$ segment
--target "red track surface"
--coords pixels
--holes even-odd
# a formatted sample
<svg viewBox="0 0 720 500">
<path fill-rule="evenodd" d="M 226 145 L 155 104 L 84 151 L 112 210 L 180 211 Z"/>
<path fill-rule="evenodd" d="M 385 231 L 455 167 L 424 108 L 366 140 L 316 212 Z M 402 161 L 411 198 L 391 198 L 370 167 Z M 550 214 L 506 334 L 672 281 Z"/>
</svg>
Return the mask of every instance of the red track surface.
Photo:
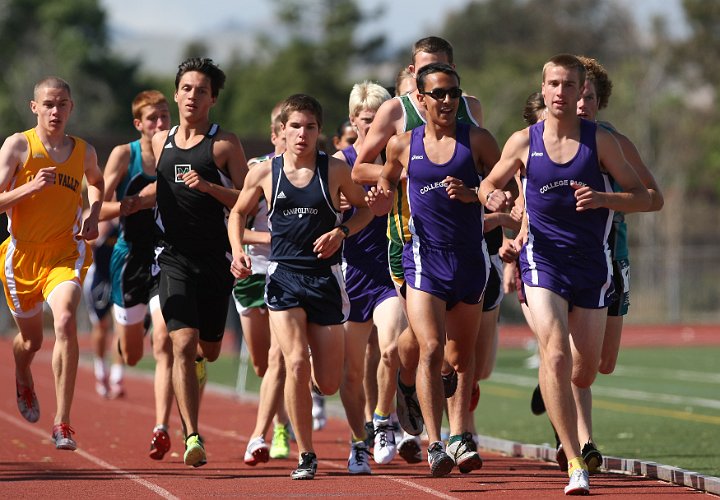
<svg viewBox="0 0 720 500">
<path fill-rule="evenodd" d="M 398 458 L 389 466 L 373 465 L 373 477 L 351 477 L 346 472 L 348 428 L 342 420 L 331 420 L 324 430 L 315 434 L 316 450 L 321 461 L 315 481 L 293 481 L 288 477 L 297 459 L 277 460 L 253 468 L 243 464 L 242 457 L 254 422 L 255 406 L 208 388 L 201 411 L 200 428 L 205 438 L 209 464 L 199 469 L 188 468 L 182 462 L 179 420 L 174 412 L 171 422 L 172 450 L 161 463 L 149 459 L 147 453 L 154 417 L 151 379 L 131 376 L 126 380 L 127 398 L 112 401 L 102 400 L 95 394 L 92 368 L 86 364 L 80 367 L 72 414 L 79 449 L 75 452 L 57 451 L 51 443 L 50 434 L 55 403 L 50 361 L 51 338 L 47 338 L 33 365 L 34 380 L 41 407 L 41 417 L 38 423 L 30 424 L 21 417 L 15 404 L 14 367 L 9 339 L 0 340 L 0 377 L 5 380 L 0 399 L 0 496 L 7 498 L 114 498 L 147 498 L 160 496 L 165 498 L 222 497 L 384 497 L 461 498 L 479 494 L 499 498 L 559 498 L 568 479 L 553 463 L 505 457 L 484 452 L 485 467 L 469 476 L 455 472 L 447 478 L 432 479 L 426 463 L 410 466 Z M 690 489 L 655 480 L 612 474 L 599 474 L 591 477 L 592 493 L 624 498 L 661 496 L 667 498 L 700 494 Z"/>
</svg>

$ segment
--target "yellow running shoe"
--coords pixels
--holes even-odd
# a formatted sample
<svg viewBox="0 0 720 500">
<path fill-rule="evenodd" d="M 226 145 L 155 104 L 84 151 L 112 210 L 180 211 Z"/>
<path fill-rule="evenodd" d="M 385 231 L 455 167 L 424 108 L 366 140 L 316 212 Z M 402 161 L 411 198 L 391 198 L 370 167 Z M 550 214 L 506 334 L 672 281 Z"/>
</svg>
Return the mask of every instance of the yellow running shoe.
<svg viewBox="0 0 720 500">
<path fill-rule="evenodd" d="M 184 455 L 184 463 L 189 466 L 198 467 L 207 464 L 205 449 L 202 440 L 198 434 L 192 434 L 185 440 L 186 449 Z"/>
<path fill-rule="evenodd" d="M 274 459 L 284 459 L 288 458 L 290 453 L 289 444 L 289 434 L 288 425 L 278 424 L 274 426 L 274 430 L 270 452 L 270 457 Z"/>
</svg>

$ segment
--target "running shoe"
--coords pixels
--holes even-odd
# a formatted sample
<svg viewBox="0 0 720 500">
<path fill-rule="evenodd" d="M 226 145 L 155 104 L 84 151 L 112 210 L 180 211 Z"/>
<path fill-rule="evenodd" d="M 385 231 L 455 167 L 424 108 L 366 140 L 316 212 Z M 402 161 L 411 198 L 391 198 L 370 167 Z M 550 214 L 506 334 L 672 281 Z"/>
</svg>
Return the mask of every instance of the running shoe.
<svg viewBox="0 0 720 500">
<path fill-rule="evenodd" d="M 348 473 L 355 475 L 367 475 L 371 474 L 371 470 L 369 462 L 369 454 L 367 444 L 363 441 L 359 441 L 351 444 L 350 453 L 348 461 Z"/>
<path fill-rule="evenodd" d="M 428 447 L 428 464 L 430 464 L 430 472 L 433 477 L 440 477 L 447 476 L 450 472 L 455 464 L 445 451 L 442 441 L 436 441 Z"/>
<path fill-rule="evenodd" d="M 122 379 L 118 380 L 118 381 L 110 383 L 107 395 L 108 399 L 116 399 L 124 397 L 125 395 L 124 385 Z"/>
<path fill-rule="evenodd" d="M 461 473 L 466 474 L 478 469 L 482 468 L 483 462 L 476 450 L 476 446 L 471 432 L 466 432 L 461 435 L 451 436 L 448 443 L 446 452 L 458 467 Z"/>
<path fill-rule="evenodd" d="M 319 394 L 313 390 L 312 395 L 312 406 L 313 428 L 314 431 L 318 431 L 323 429 L 327 423 L 327 418 L 325 408 L 325 397 L 321 394 Z"/>
<path fill-rule="evenodd" d="M 198 385 L 201 395 L 207 382 L 207 362 L 206 358 L 202 357 L 198 357 L 195 362 L 195 366 L 196 374 L 198 382 Z"/>
<path fill-rule="evenodd" d="M 21 386 L 16 379 L 16 387 L 17 405 L 20 412 L 27 421 L 34 423 L 38 421 L 40 416 L 39 401 L 35 392 L 34 389 L 26 386 Z"/>
<path fill-rule="evenodd" d="M 397 453 L 409 464 L 414 464 L 422 462 L 422 452 L 420 442 L 421 444 L 420 437 L 405 433 L 405 435 L 401 441 L 397 444 Z"/>
<path fill-rule="evenodd" d="M 202 440 L 198 434 L 194 433 L 186 438 L 185 443 L 184 463 L 189 466 L 198 467 L 205 465 L 207 462 L 206 454 Z"/>
<path fill-rule="evenodd" d="M 107 398 L 109 393 L 109 386 L 108 382 L 107 377 L 96 377 L 95 390 L 98 395 L 103 398 Z"/>
<path fill-rule="evenodd" d="M 603 464 L 603 458 L 601 454 L 593 442 L 589 441 L 584 445 L 582 449 L 581 454 L 587 466 L 590 473 L 596 473 Z"/>
<path fill-rule="evenodd" d="M 556 460 L 558 464 L 560 470 L 564 472 L 568 471 L 568 460 L 564 450 L 562 444 L 558 443 L 556 450 Z"/>
<path fill-rule="evenodd" d="M 455 394 L 457 387 L 458 381 L 458 377 L 457 373 L 454 369 L 448 374 L 441 374 L 443 383 L 444 394 L 446 399 L 451 397 Z"/>
<path fill-rule="evenodd" d="M 532 395 L 531 402 L 531 410 L 534 415 L 540 415 L 546 412 L 546 408 L 544 402 L 540 387 L 541 386 L 537 385 L 534 390 Z"/>
<path fill-rule="evenodd" d="M 421 434 L 424 427 L 424 423 L 418 400 L 415 386 L 407 387 L 401 383 L 398 373 L 396 399 L 396 407 L 398 419 L 403 430 L 409 434 L 416 436 Z"/>
<path fill-rule="evenodd" d="M 443 443 L 439 441 L 431 443 L 428 449 L 428 462 L 430 466 L 432 477 L 442 477 L 447 475 L 451 472 L 454 465 L 454 462 L 452 458 L 446 454 Z"/>
<path fill-rule="evenodd" d="M 161 460 L 170 449 L 171 446 L 169 434 L 164 426 L 157 426 L 153 431 L 153 435 L 151 441 L 149 455 L 151 459 L 157 460 Z"/>
<path fill-rule="evenodd" d="M 590 495 L 589 482 L 589 476 L 588 471 L 581 468 L 579 468 L 574 471 L 570 477 L 568 485 L 564 489 L 565 495 Z"/>
<path fill-rule="evenodd" d="M 294 480 L 312 480 L 315 476 L 317 468 L 317 458 L 314 452 L 304 452 L 300 454 L 298 466 L 291 474 L 291 478 Z"/>
<path fill-rule="evenodd" d="M 284 459 L 288 458 L 290 453 L 289 442 L 289 425 L 283 424 L 275 424 L 274 429 L 273 436 L 269 454 L 272 459 Z"/>
<path fill-rule="evenodd" d="M 56 449 L 74 451 L 78 446 L 72 436 L 75 432 L 70 426 L 69 424 L 63 423 L 53 425 L 52 432 L 52 438 L 55 443 Z"/>
<path fill-rule="evenodd" d="M 470 402 L 468 408 L 469 412 L 474 412 L 479 402 L 480 396 L 480 392 L 479 383 L 476 383 L 472 390 Z"/>
<path fill-rule="evenodd" d="M 391 462 L 395 456 L 397 452 L 395 436 L 390 418 L 381 419 L 375 418 L 373 423 L 374 425 L 374 441 L 373 456 L 376 463 L 381 464 L 387 464 Z"/>
<path fill-rule="evenodd" d="M 254 466 L 260 463 L 265 463 L 269 461 L 269 448 L 265 441 L 264 437 L 259 436 L 249 441 L 244 457 L 244 463 L 250 466 Z"/>
</svg>

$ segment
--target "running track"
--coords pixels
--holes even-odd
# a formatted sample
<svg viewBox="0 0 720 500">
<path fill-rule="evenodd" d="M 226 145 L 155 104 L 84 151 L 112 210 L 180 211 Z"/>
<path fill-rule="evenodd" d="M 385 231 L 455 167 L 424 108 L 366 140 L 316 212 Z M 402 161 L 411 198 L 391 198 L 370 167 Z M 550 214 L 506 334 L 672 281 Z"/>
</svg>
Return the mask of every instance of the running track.
<svg viewBox="0 0 720 500">
<path fill-rule="evenodd" d="M 478 494 L 498 498 L 559 498 L 568 478 L 551 463 L 482 452 L 485 464 L 482 470 L 465 476 L 455 472 L 445 479 L 429 478 L 427 463 L 408 466 L 399 457 L 389 466 L 373 465 L 373 477 L 349 477 L 346 472 L 348 429 L 342 419 L 331 419 L 325 430 L 314 435 L 320 462 L 315 481 L 293 481 L 288 477 L 297 459 L 277 460 L 252 468 L 243 464 L 242 457 L 254 422 L 255 406 L 250 402 L 243 402 L 219 388 L 207 387 L 200 420 L 208 454 L 208 465 L 198 469 L 187 468 L 182 462 L 179 420 L 175 411 L 171 421 L 173 448 L 161 463 L 147 458 L 150 433 L 154 420 L 151 380 L 145 376 L 127 376 L 127 398 L 111 401 L 102 400 L 94 393 L 94 379 L 90 364 L 81 362 L 72 414 L 79 448 L 76 452 L 56 451 L 49 437 L 55 408 L 50 360 L 51 338 L 47 338 L 33 365 L 35 384 L 41 404 L 41 419 L 36 425 L 26 422 L 17 411 L 14 387 L 14 369 L 9 338 L 0 340 L 0 376 L 4 381 L 0 401 L 0 479 L 3 484 L 0 496 L 6 498 L 69 498 L 73 497 L 124 498 L 271 497 L 367 497 L 464 498 Z M 642 477 L 605 473 L 591 477 L 592 493 L 624 498 L 661 496 L 667 498 L 702 494 L 688 488 Z"/>
</svg>

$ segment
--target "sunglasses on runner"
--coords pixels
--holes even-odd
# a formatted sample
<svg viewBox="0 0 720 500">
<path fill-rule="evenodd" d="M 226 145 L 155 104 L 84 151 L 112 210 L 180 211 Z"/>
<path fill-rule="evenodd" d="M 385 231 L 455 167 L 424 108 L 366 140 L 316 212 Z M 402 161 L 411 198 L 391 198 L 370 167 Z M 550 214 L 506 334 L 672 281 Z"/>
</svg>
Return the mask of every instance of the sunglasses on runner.
<svg viewBox="0 0 720 500">
<path fill-rule="evenodd" d="M 453 87 L 448 89 L 440 88 L 433 89 L 432 91 L 419 91 L 419 93 L 424 95 L 428 95 L 437 100 L 444 100 L 447 95 L 452 99 L 458 99 L 462 94 L 462 89 L 458 87 Z"/>
</svg>

